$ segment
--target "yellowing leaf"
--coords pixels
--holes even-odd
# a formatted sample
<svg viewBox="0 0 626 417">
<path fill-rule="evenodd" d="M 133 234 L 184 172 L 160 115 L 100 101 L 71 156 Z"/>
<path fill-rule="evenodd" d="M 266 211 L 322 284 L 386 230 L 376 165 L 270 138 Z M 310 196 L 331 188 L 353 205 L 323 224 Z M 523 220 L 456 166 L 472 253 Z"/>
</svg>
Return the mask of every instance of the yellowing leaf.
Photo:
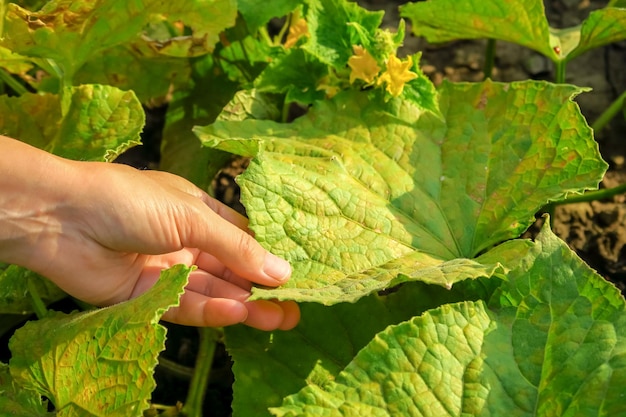
<svg viewBox="0 0 626 417">
<path fill-rule="evenodd" d="M 142 411 L 148 407 L 148 400 L 155 385 L 152 375 L 157 362 L 158 353 L 164 349 L 165 328 L 157 323 L 166 308 L 176 305 L 191 269 L 182 265 L 177 265 L 163 272 L 159 280 L 150 291 L 130 301 L 99 310 L 68 314 L 56 313 L 42 320 L 28 323 L 16 332 L 9 345 L 13 356 L 9 363 L 11 379 L 22 390 L 29 390 L 46 397 L 54 404 L 58 417 L 69 416 L 90 416 L 125 417 L 142 416 Z"/>
<path fill-rule="evenodd" d="M 402 92 L 406 83 L 418 77 L 418 75 L 414 72 L 410 71 L 413 65 L 412 59 L 409 55 L 405 61 L 401 61 L 394 53 L 389 58 L 386 71 L 380 76 L 377 83 L 378 85 L 387 84 L 386 89 L 391 95 L 395 97 L 399 96 Z"/>
<path fill-rule="evenodd" d="M 551 200 L 597 186 L 606 168 L 589 129 L 572 99 L 581 89 L 536 82 L 505 84 L 487 82 L 480 84 L 444 84 L 439 91 L 440 116 L 418 109 L 411 101 L 396 99 L 385 101 L 366 92 L 346 91 L 316 105 L 304 116 L 287 125 L 268 121 L 217 122 L 208 127 L 194 129 L 206 145 L 247 156 L 256 156 L 238 180 L 256 239 L 293 263 L 293 278 L 278 290 L 254 289 L 254 296 L 332 303 L 356 300 L 363 296 L 406 280 L 418 280 L 448 287 L 465 278 L 491 276 L 498 266 L 475 257 L 499 242 L 519 236 L 535 218 L 536 211 Z"/>
<path fill-rule="evenodd" d="M 332 98 L 342 90 L 338 85 L 333 82 L 334 80 L 328 75 L 321 79 L 319 85 L 318 83 L 317 91 L 324 91 L 327 98 Z"/>
<path fill-rule="evenodd" d="M 144 124 L 145 116 L 140 103 L 132 91 L 123 91 L 114 87 L 95 84 L 68 88 L 62 100 L 61 95 L 28 93 L 18 97 L 0 97 L 0 132 L 11 137 L 19 138 L 32 145 L 63 157 L 78 160 L 105 161 L 110 162 L 127 149 L 140 143 L 140 133 Z"/>
<path fill-rule="evenodd" d="M 350 78 L 351 85 L 356 79 L 360 79 L 369 84 L 373 83 L 380 70 L 380 68 L 376 61 L 366 49 L 359 45 L 353 45 L 354 55 L 349 58 L 348 65 L 351 69 Z"/>
<path fill-rule="evenodd" d="M 219 33 L 234 24 L 237 10 L 235 0 L 198 0 L 182 2 L 164 2 L 144 1 L 130 2 L 119 0 L 75 1 L 54 0 L 47 2 L 40 11 L 30 11 L 16 4 L 7 2 L 4 24 L 4 33 L 12 36 L 4 36 L 0 43 L 14 52 L 25 56 L 42 58 L 56 64 L 58 75 L 69 81 L 73 81 L 74 76 L 90 59 L 102 60 L 111 48 L 131 45 L 136 42 L 146 42 L 163 55 L 196 55 L 200 52 L 210 52 L 219 39 Z M 172 24 L 181 20 L 190 32 L 189 36 L 178 36 L 155 39 L 145 32 L 147 24 L 168 20 Z"/>
</svg>

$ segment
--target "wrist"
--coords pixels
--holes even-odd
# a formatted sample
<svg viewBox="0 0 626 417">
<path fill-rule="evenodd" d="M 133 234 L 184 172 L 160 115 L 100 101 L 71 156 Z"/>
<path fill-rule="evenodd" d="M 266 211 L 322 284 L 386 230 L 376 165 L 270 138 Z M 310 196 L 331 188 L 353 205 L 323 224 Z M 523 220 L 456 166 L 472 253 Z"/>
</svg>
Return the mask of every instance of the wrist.
<svg viewBox="0 0 626 417">
<path fill-rule="evenodd" d="M 55 241 L 63 231 L 59 213 L 63 211 L 68 197 L 66 193 L 71 189 L 69 182 L 73 180 L 73 168 L 70 162 L 18 141 L 4 137 L 0 137 L 0 234 L 0 261 L 17 264 L 41 272 L 42 263 L 55 256 Z"/>
</svg>

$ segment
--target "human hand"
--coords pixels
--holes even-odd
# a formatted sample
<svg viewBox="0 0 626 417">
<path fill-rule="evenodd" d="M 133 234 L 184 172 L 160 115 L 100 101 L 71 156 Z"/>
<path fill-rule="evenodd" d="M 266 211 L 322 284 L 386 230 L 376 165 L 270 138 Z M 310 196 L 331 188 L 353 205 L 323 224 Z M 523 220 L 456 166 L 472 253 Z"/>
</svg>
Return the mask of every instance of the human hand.
<svg viewBox="0 0 626 417">
<path fill-rule="evenodd" d="M 148 290 L 157 280 L 161 270 L 180 263 L 197 265 L 198 269 L 192 272 L 179 306 L 166 312 L 163 319 L 181 324 L 197 326 L 224 326 L 241 322 L 262 330 L 291 329 L 299 321 L 299 308 L 294 302 L 264 301 L 247 301 L 253 283 L 269 286 L 279 286 L 289 278 L 291 270 L 287 262 L 266 251 L 247 231 L 247 219 L 213 199 L 184 179 L 167 173 L 155 171 L 140 171 L 123 165 L 63 160 L 29 147 L 30 161 L 33 157 L 44 159 L 45 174 L 40 177 L 31 175 L 22 186 L 32 191 L 30 197 L 11 202 L 13 211 L 26 213 L 26 218 L 12 220 L 18 225 L 14 240 L 22 242 L 7 260 L 27 267 L 49 278 L 74 297 L 96 305 L 109 305 L 135 297 Z"/>
</svg>

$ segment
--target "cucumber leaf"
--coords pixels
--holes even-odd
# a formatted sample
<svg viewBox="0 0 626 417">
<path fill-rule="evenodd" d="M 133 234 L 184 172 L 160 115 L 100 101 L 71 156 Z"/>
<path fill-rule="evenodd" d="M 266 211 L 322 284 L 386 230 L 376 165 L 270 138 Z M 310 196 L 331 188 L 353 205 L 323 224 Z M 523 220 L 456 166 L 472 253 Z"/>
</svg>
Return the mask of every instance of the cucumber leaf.
<svg viewBox="0 0 626 417">
<path fill-rule="evenodd" d="M 30 285 L 34 287 L 42 301 L 47 305 L 62 299 L 67 294 L 50 281 L 39 275 L 25 268 L 14 265 L 0 265 L 0 314 L 13 314 L 26 315 L 33 312 L 33 308 L 32 301 L 29 295 L 29 289 L 28 281 L 31 281 Z"/>
<path fill-rule="evenodd" d="M 28 71 L 33 68 L 33 63 L 27 58 L 14 53 L 8 49 L 0 46 L 0 67 L 11 73 L 16 74 L 24 75 Z"/>
<path fill-rule="evenodd" d="M 177 304 L 191 268 L 179 265 L 162 272 L 159 280 L 149 291 L 135 299 L 110 307 L 92 311 L 68 314 L 55 313 L 41 320 L 28 323 L 16 332 L 9 344 L 12 354 L 9 366 L 14 383 L 22 390 L 30 390 L 48 398 L 54 404 L 58 417 L 74 415 L 113 416 L 141 416 L 143 410 L 148 409 L 148 401 L 155 384 L 152 374 L 157 363 L 159 352 L 164 349 L 166 329 L 158 323 L 160 317 L 168 308 Z"/>
<path fill-rule="evenodd" d="M 50 417 L 56 415 L 47 411 L 46 406 L 40 395 L 38 395 L 35 391 L 23 390 L 16 388 L 9 372 L 9 366 L 0 362 L 0 409 L 3 415 L 8 416 L 12 415 L 26 417 Z"/>
<path fill-rule="evenodd" d="M 460 39 L 476 39 L 489 38 L 511 42 L 536 50 L 555 62 L 567 61 L 593 48 L 626 39 L 626 9 L 617 7 L 619 2 L 614 2 L 616 7 L 609 7 L 592 12 L 579 26 L 562 29 L 550 28 L 542 0 L 483 1 L 477 0 L 459 2 L 452 0 L 431 0 L 426 2 L 410 3 L 400 7 L 402 16 L 410 19 L 413 23 L 412 27 L 415 35 L 424 36 L 428 41 L 436 43 Z"/>
<path fill-rule="evenodd" d="M 122 90 L 132 90 L 142 103 L 160 105 L 172 89 L 188 87 L 191 68 L 189 60 L 160 54 L 152 49 L 144 41 L 115 46 L 109 49 L 105 53 L 93 57 L 76 71 L 73 81 L 75 85 L 86 84 L 100 84 L 114 86 Z"/>
<path fill-rule="evenodd" d="M 322 62 L 337 68 L 341 68 L 347 65 L 349 57 L 353 55 L 353 45 L 362 45 L 367 49 L 372 47 L 376 42 L 376 34 L 383 18 L 384 12 L 380 11 L 374 12 L 366 10 L 354 2 L 330 0 L 309 0 L 306 18 L 310 39 L 304 46 L 306 50 Z"/>
<path fill-rule="evenodd" d="M 552 33 L 561 39 L 561 54 L 567 60 L 572 59 L 592 49 L 616 42 L 626 39 L 626 4 L 620 8 L 614 7 L 609 7 L 591 12 L 588 18 L 580 25 L 571 29 L 553 29 Z"/>
<path fill-rule="evenodd" d="M 0 127 L 5 135 L 22 140 L 34 146 L 69 159 L 92 161 L 112 161 L 120 154 L 131 147 L 140 144 L 140 133 L 144 124 L 145 116 L 141 105 L 132 91 L 123 91 L 113 87 L 100 85 L 84 85 L 79 87 L 68 88 L 63 96 L 52 94 L 27 94 L 17 97 L 0 96 Z"/>
<path fill-rule="evenodd" d="M 30 11 L 13 3 L 7 5 L 4 26 L 4 34 L 3 45 L 14 52 L 27 56 L 53 60 L 58 76 L 68 85 L 82 66 L 92 58 L 97 58 L 111 48 L 141 40 L 158 53 L 169 56 L 191 56 L 212 51 L 219 38 L 219 32 L 233 25 L 236 17 L 236 6 L 234 0 L 195 0 L 182 3 L 143 1 L 132 3 L 120 0 L 76 1 L 70 4 L 60 0 L 48 1 L 39 11 Z M 168 27 L 172 30 L 168 36 L 157 36 L 154 27 L 160 25 Z M 188 32 L 178 33 L 175 28 L 180 21 L 188 28 Z"/>
<path fill-rule="evenodd" d="M 360 415 L 383 416 L 417 415 L 422 416 L 506 415 L 527 416 L 574 416 L 621 415 L 626 411 L 621 388 L 626 379 L 626 303 L 616 288 L 594 272 L 545 226 L 533 248 L 496 291 L 487 306 L 483 301 L 444 305 L 403 323 L 388 327 L 363 348 L 336 378 L 322 383 L 311 381 L 298 393 L 286 398 L 282 406 L 271 410 L 277 416 L 319 415 L 332 416 Z"/>
<path fill-rule="evenodd" d="M 266 3 L 256 0 L 238 0 L 237 3 L 238 11 L 243 17 L 247 25 L 249 31 L 253 33 L 266 24 L 273 18 L 279 18 L 291 12 L 306 2 L 303 0 L 274 0 L 270 8 Z"/>
<path fill-rule="evenodd" d="M 462 279 L 489 276 L 502 269 L 492 256 L 489 261 L 475 257 L 497 243 L 519 236 L 534 220 L 534 213 L 550 200 L 559 199 L 569 193 L 597 187 L 607 166 L 598 153 L 598 146 L 572 97 L 581 89 L 538 82 L 505 84 L 486 82 L 482 84 L 444 84 L 439 102 L 442 116 L 420 110 L 408 101 L 394 100 L 384 103 L 363 92 L 346 92 L 327 102 L 319 103 L 305 116 L 288 125 L 265 121 L 219 122 L 195 130 L 205 145 L 254 158 L 238 180 L 256 238 L 269 249 L 291 261 L 294 270 L 291 281 L 277 289 L 255 289 L 254 297 L 289 299 L 330 304 L 357 299 L 372 292 L 412 279 L 449 287 Z"/>
<path fill-rule="evenodd" d="M 281 93 L 285 93 L 287 102 L 297 102 L 306 105 L 325 98 L 325 92 L 317 88 L 322 78 L 328 75 L 328 66 L 317 59 L 302 49 L 298 48 L 293 48 L 286 51 L 284 55 L 272 61 L 266 70 L 262 72 L 255 82 L 256 89 L 262 92 Z"/>
<path fill-rule="evenodd" d="M 308 384 L 324 385 L 335 379 L 342 369 L 347 366 L 359 350 L 366 346 L 376 334 L 392 324 L 397 324 L 446 303 L 490 297 L 501 281 L 497 279 L 467 280 L 459 283 L 451 290 L 418 282 L 405 283 L 389 295 L 370 295 L 353 304 L 343 303 L 328 307 L 313 303 L 301 304 L 302 320 L 293 331 L 268 333 L 242 326 L 227 327 L 225 332 L 228 351 L 234 361 L 233 371 L 235 375 L 233 406 L 234 415 L 270 416 L 268 408 L 280 406 L 283 398 L 300 390 Z M 517 241 L 520 246 L 518 254 L 523 254 L 528 248 L 528 242 Z"/>
</svg>

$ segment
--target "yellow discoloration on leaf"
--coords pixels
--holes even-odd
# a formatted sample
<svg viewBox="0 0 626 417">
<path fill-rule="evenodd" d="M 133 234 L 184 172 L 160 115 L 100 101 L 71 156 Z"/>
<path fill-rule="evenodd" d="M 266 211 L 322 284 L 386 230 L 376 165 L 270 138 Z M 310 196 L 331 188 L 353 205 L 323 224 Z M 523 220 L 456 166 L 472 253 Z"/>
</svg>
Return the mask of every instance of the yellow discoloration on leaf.
<svg viewBox="0 0 626 417">
<path fill-rule="evenodd" d="M 354 45 L 353 47 L 354 55 L 349 58 L 348 65 L 351 69 L 350 78 L 351 85 L 356 79 L 360 79 L 369 84 L 373 83 L 376 77 L 381 70 L 376 61 L 366 49 L 359 45 Z"/>
<path fill-rule="evenodd" d="M 402 92 L 406 83 L 418 77 L 418 75 L 414 72 L 410 71 L 413 65 L 412 59 L 409 55 L 405 61 L 400 60 L 395 54 L 391 54 L 387 62 L 387 67 L 385 72 L 378 78 L 377 85 L 387 84 L 386 89 L 391 95 L 395 97 L 399 96 Z"/>
<path fill-rule="evenodd" d="M 290 25 L 288 34 L 286 40 L 284 44 L 285 48 L 290 48 L 295 45 L 300 38 L 304 36 L 309 36 L 308 26 L 306 20 L 303 18 L 299 18 L 294 22 Z"/>
<path fill-rule="evenodd" d="M 332 78 L 336 77 L 331 77 L 327 75 L 321 79 L 316 90 L 325 92 L 327 98 L 331 98 L 335 96 L 341 89 L 338 85 L 334 84 Z"/>
</svg>

